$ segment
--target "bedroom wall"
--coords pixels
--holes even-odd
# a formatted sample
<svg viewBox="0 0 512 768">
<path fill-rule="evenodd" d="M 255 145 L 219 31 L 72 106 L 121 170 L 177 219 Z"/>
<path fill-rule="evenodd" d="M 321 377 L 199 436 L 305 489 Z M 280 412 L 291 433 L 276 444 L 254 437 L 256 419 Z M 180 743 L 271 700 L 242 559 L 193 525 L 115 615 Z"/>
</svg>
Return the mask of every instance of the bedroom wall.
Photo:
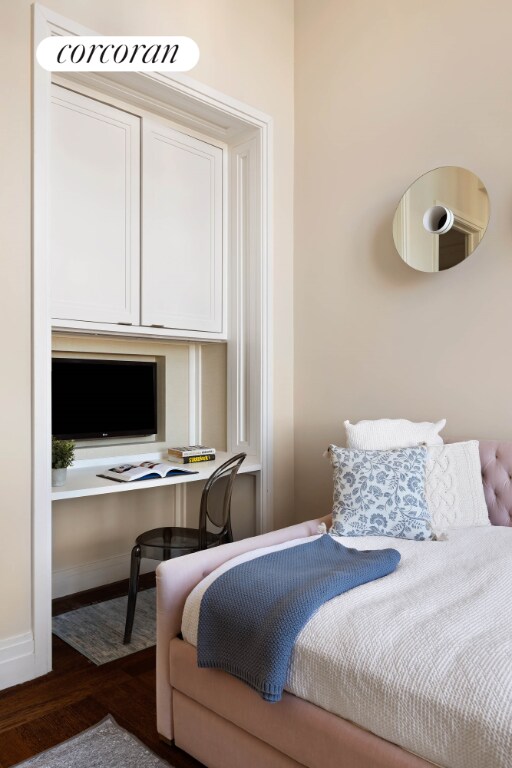
<svg viewBox="0 0 512 768">
<path fill-rule="evenodd" d="M 326 513 L 331 507 L 331 470 L 322 453 L 329 443 L 344 440 L 343 419 L 402 417 L 418 420 L 448 419 L 445 438 L 494 438 L 512 440 L 510 329 L 510 292 L 512 284 L 512 154 L 510 150 L 512 119 L 509 76 L 502 64 L 502 53 L 509 50 L 512 6 L 504 0 L 497 0 L 490 11 L 477 0 L 413 2 L 406 0 L 316 0 L 297 0 L 295 51 L 295 180 L 295 398 L 296 512 L 298 520 Z M 393 246 L 392 223 L 395 208 L 406 188 L 422 173 L 442 165 L 460 165 L 473 171 L 485 182 L 490 198 L 491 219 L 484 241 L 467 261 L 449 271 L 432 275 L 415 272 L 401 261 Z"/>
<path fill-rule="evenodd" d="M 280 527 L 292 518 L 293 474 L 293 349 L 289 342 L 293 332 L 292 303 L 293 183 L 293 0 L 145 0 L 47 0 L 46 6 L 103 34 L 186 34 L 198 41 L 202 59 L 190 76 L 274 116 L 275 183 L 274 200 L 278 213 L 274 225 L 275 268 L 274 344 L 276 457 L 275 474 L 275 524 Z M 0 162 L 3 182 L 0 186 L 0 247 L 3 291 L 0 312 L 3 331 L 3 374 L 0 378 L 0 409 L 2 488 L 0 495 L 0 535 L 5 545 L 0 562 L 0 662 L 15 637 L 26 638 L 31 628 L 31 502 L 30 473 L 31 451 L 31 198 L 30 175 L 31 129 L 31 0 L 2 0 L 0 11 L 0 91 L 6 111 L 1 127 Z"/>
</svg>

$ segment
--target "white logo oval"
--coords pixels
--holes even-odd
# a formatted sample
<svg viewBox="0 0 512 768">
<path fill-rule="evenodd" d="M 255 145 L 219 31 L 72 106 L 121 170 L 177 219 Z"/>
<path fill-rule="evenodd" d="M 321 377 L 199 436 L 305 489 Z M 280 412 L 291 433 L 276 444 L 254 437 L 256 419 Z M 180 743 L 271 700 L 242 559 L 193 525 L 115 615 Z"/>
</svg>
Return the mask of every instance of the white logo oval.
<svg viewBox="0 0 512 768">
<path fill-rule="evenodd" d="M 38 46 L 36 55 L 38 63 L 48 71 L 187 71 L 196 66 L 200 54 L 198 45 L 191 38 L 183 36 L 147 36 L 143 37 L 133 36 L 52 36 L 44 39 Z"/>
</svg>

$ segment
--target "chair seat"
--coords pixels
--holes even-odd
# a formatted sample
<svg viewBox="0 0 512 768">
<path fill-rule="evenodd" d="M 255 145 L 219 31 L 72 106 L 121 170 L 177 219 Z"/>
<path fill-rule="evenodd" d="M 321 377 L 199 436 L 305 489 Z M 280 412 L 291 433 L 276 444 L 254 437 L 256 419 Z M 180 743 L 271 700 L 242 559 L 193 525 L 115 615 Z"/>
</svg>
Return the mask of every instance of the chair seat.
<svg viewBox="0 0 512 768">
<path fill-rule="evenodd" d="M 143 547 L 156 549 L 164 551 L 172 550 L 174 555 L 174 550 L 185 550 L 184 553 L 198 549 L 199 543 L 199 532 L 197 528 L 174 527 L 161 527 L 144 532 L 137 537 L 136 543 Z M 219 539 L 217 535 L 207 532 L 207 547 L 218 544 Z"/>
</svg>

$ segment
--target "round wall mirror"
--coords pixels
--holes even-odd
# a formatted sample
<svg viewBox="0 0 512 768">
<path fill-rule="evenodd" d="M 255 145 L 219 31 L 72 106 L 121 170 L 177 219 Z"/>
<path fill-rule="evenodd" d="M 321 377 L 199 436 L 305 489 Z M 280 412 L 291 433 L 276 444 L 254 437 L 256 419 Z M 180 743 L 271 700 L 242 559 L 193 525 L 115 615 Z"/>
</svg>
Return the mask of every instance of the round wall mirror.
<svg viewBox="0 0 512 768">
<path fill-rule="evenodd" d="M 489 202 L 485 186 L 475 174 L 463 168 L 447 166 L 435 169 L 418 178 L 405 192 L 396 210 L 393 223 L 393 235 L 396 248 L 402 259 L 412 268 L 425 272 L 437 272 L 446 270 L 464 261 L 476 248 L 484 236 L 489 218 Z"/>
</svg>

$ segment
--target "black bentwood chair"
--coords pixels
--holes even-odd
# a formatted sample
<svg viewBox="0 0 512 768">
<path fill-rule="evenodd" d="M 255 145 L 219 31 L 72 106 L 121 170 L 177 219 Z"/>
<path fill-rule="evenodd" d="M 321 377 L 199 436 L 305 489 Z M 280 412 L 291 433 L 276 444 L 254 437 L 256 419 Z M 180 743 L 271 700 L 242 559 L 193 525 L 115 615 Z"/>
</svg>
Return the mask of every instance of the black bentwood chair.
<svg viewBox="0 0 512 768">
<path fill-rule="evenodd" d="M 147 531 L 138 536 L 131 554 L 131 566 L 124 638 L 124 644 L 130 643 L 131 638 L 137 597 L 140 565 L 140 561 L 142 557 L 158 560 L 165 560 L 233 541 L 230 518 L 232 490 L 237 473 L 246 457 L 246 453 L 240 453 L 222 464 L 208 479 L 203 490 L 201 498 L 198 528 L 170 527 L 163 527 Z M 212 493 L 212 489 L 220 480 L 224 484 L 223 493 Z M 209 525 L 214 527 L 215 531 L 208 530 Z"/>
</svg>

